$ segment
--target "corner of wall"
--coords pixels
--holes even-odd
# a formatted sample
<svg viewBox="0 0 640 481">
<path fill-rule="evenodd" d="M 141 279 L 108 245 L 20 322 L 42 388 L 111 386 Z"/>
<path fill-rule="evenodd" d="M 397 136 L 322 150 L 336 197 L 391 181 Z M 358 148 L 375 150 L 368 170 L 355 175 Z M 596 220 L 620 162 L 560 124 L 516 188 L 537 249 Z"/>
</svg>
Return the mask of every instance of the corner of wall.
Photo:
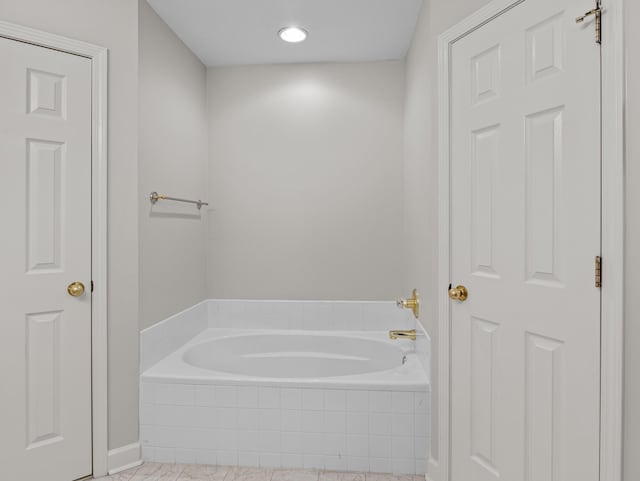
<svg viewBox="0 0 640 481">
<path fill-rule="evenodd" d="M 111 476 L 123 471 L 139 466 L 143 463 L 142 458 L 141 446 L 139 442 L 136 442 L 108 451 L 108 474 Z"/>
<path fill-rule="evenodd" d="M 138 78 L 138 159 L 138 251 L 140 304 L 139 329 L 143 329 L 207 298 L 205 257 L 207 208 L 196 210 L 194 206 L 171 202 L 161 202 L 151 207 L 148 198 L 150 191 L 157 191 L 167 195 L 208 201 L 206 176 L 207 164 L 206 67 L 145 0 L 138 0 L 139 73 Z"/>
</svg>

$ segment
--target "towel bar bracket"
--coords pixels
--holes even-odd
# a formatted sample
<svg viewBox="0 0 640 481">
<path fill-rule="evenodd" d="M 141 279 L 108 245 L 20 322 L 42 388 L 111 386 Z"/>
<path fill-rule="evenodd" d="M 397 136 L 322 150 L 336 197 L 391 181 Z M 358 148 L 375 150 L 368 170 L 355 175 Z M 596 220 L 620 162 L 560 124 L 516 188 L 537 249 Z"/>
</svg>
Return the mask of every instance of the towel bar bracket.
<svg viewBox="0 0 640 481">
<path fill-rule="evenodd" d="M 150 202 L 155 205 L 159 200 L 167 200 L 186 203 L 195 204 L 199 210 L 204 206 L 208 206 L 209 204 L 200 200 L 191 200 L 179 198 L 172 197 L 164 195 L 161 195 L 154 191 L 149 194 Z"/>
</svg>

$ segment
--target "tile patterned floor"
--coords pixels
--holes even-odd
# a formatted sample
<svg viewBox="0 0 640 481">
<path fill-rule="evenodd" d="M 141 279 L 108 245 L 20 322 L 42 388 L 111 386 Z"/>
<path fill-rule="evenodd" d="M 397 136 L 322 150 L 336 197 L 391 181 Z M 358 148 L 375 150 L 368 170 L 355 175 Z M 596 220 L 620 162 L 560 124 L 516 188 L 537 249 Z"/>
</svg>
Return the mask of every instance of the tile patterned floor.
<svg viewBox="0 0 640 481">
<path fill-rule="evenodd" d="M 424 476 L 417 476 L 403 475 L 399 476 L 383 474 L 330 472 L 321 471 L 269 469 L 219 466 L 191 465 L 146 463 L 141 466 L 107 477 L 99 478 L 99 481 L 424 481 Z"/>
</svg>

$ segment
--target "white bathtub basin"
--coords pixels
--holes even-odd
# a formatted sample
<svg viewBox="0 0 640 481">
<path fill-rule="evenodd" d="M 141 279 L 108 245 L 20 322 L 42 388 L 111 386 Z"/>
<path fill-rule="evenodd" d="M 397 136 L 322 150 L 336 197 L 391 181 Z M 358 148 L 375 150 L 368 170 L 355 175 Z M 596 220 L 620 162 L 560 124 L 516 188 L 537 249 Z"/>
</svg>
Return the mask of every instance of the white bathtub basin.
<svg viewBox="0 0 640 481">
<path fill-rule="evenodd" d="M 142 381 L 187 384 L 211 384 L 303 387 L 319 387 L 335 389 L 364 389 L 412 391 L 418 389 L 428 389 L 428 378 L 415 353 L 413 340 L 390 340 L 387 331 L 312 331 L 221 329 L 207 329 L 141 374 Z"/>
<path fill-rule="evenodd" d="M 371 373 L 392 369 L 403 365 L 404 352 L 399 347 L 376 340 L 332 335 L 284 334 L 257 334 L 230 336 L 206 341 L 188 348 L 183 354 L 183 360 L 193 366 L 213 371 L 251 376 L 275 378 L 321 378 Z"/>
</svg>

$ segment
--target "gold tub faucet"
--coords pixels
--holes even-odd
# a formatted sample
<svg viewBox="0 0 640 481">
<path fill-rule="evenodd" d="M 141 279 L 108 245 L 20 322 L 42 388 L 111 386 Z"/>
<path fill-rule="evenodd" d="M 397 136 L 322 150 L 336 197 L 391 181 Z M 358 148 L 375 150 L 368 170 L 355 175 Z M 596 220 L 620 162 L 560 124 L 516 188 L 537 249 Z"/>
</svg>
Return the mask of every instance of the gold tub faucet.
<svg viewBox="0 0 640 481">
<path fill-rule="evenodd" d="M 419 315 L 419 304 L 420 304 L 417 290 L 413 289 L 411 297 L 406 299 L 402 298 L 398 299 L 396 303 L 399 308 L 409 309 L 412 311 L 415 318 L 418 319 Z"/>
<path fill-rule="evenodd" d="M 395 330 L 389 331 L 389 335 L 390 339 L 396 340 L 397 339 L 405 339 L 416 340 L 416 331 L 417 330 L 414 329 L 410 330 Z"/>
</svg>

